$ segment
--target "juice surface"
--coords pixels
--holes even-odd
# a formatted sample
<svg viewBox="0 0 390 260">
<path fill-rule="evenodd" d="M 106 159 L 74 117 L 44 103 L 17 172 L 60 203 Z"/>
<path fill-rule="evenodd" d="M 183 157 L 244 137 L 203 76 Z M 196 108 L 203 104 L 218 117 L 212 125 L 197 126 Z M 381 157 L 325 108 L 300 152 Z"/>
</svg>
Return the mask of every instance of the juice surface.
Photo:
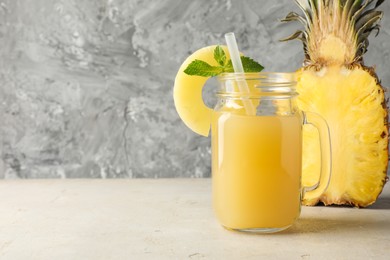
<svg viewBox="0 0 390 260">
<path fill-rule="evenodd" d="M 302 150 L 301 130 L 302 120 L 299 115 L 287 116 L 246 116 L 223 112 L 213 112 L 212 133 L 212 168 L 213 190 L 213 202 L 216 215 L 224 227 L 235 229 L 275 228 L 282 228 L 291 225 L 299 215 L 300 209 L 301 156 Z"/>
</svg>

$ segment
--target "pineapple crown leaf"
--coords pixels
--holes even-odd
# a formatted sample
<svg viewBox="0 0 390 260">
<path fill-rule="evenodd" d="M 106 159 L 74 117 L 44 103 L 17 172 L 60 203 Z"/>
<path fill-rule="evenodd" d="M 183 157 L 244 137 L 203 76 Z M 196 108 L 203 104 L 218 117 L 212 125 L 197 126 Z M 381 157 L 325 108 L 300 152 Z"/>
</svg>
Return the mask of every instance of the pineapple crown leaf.
<svg viewBox="0 0 390 260">
<path fill-rule="evenodd" d="M 285 18 L 280 21 L 283 22 L 297 21 L 301 22 L 306 28 L 308 24 L 304 17 L 303 17 L 300 15 L 294 12 L 290 12 Z"/>
<path fill-rule="evenodd" d="M 357 21 L 355 27 L 356 28 L 358 33 L 360 32 L 358 31 L 363 31 L 368 28 L 370 28 L 375 25 L 376 22 L 382 18 L 383 14 L 383 12 L 374 10 L 371 10 L 361 15 Z"/>
<path fill-rule="evenodd" d="M 361 18 L 371 11 L 373 11 L 381 4 L 380 1 L 380 0 L 377 1 L 377 3 L 374 8 L 370 9 L 369 9 L 372 4 L 375 1 L 373 0 L 366 0 L 358 9 L 354 14 L 352 17 L 352 20 L 355 22 L 359 21 Z"/>
<path fill-rule="evenodd" d="M 295 0 L 295 1 L 297 4 L 301 9 L 304 13 L 306 17 L 306 18 L 310 17 L 311 12 L 312 10 L 310 5 L 310 1 L 306 0 Z"/>
<path fill-rule="evenodd" d="M 281 41 L 284 42 L 282 41 L 287 41 L 295 39 L 304 40 L 302 36 L 304 32 L 300 30 L 297 30 L 296 32 L 289 36 L 285 38 L 279 40 Z"/>
<path fill-rule="evenodd" d="M 299 39 L 303 42 L 306 58 L 305 62 L 310 64 L 321 63 L 332 57 L 328 52 L 320 52 L 322 42 L 326 40 L 328 36 L 333 35 L 341 42 L 345 44 L 342 54 L 332 61 L 338 63 L 350 64 L 362 61 L 362 56 L 367 50 L 369 43 L 367 38 L 374 30 L 378 36 L 380 27 L 378 23 L 384 14 L 376 9 L 386 0 L 294 0 L 303 13 L 303 16 L 292 11 L 281 21 L 284 22 L 298 21 L 304 26 L 304 30 L 299 30 L 280 41 L 286 41 L 295 39 Z"/>
<path fill-rule="evenodd" d="M 378 0 L 375 6 L 375 8 L 376 8 L 384 2 L 386 0 Z"/>
</svg>

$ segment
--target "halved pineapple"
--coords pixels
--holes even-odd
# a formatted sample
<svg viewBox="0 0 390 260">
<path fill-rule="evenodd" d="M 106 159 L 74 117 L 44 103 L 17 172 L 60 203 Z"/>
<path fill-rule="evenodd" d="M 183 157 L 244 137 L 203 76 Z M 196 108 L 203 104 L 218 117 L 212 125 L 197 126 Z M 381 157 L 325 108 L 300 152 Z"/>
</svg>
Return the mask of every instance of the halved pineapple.
<svg viewBox="0 0 390 260">
<path fill-rule="evenodd" d="M 175 79 L 173 96 L 174 94 L 174 101 L 176 109 L 180 117 L 187 126 L 196 133 L 207 137 L 209 134 L 211 122 L 211 114 L 212 110 L 204 104 L 202 96 L 202 90 L 206 82 L 211 77 L 192 76 L 185 74 L 184 71 L 191 62 L 197 59 L 206 62 L 212 66 L 220 66 L 214 58 L 214 50 L 217 46 L 209 46 L 198 50 L 191 55 L 184 61 L 179 70 Z M 227 59 L 230 59 L 228 50 L 226 46 L 221 46 L 225 52 Z"/>
<path fill-rule="evenodd" d="M 328 189 L 319 197 L 307 197 L 303 204 L 314 205 L 322 201 L 325 205 L 332 204 L 349 204 L 361 207 L 368 206 L 374 202 L 382 190 L 387 178 L 388 154 L 388 140 L 387 107 L 385 101 L 384 91 L 375 73 L 374 69 L 364 66 L 362 56 L 366 51 L 368 44 L 367 38 L 371 31 L 380 28 L 377 24 L 383 13 L 375 9 L 384 1 L 339 0 L 329 1 L 296 0 L 298 4 L 305 14 L 304 18 L 292 12 L 283 21 L 301 21 L 304 25 L 306 30 L 297 32 L 284 40 L 299 38 L 303 42 L 306 59 L 305 64 L 299 71 L 297 90 L 299 94 L 298 101 L 298 106 L 303 110 L 315 112 L 323 116 L 327 120 L 330 130 L 332 145 L 332 156 L 333 160 L 332 175 Z M 317 182 L 320 162 L 318 137 L 315 128 L 305 127 L 304 132 L 303 161 L 303 185 L 309 186 Z"/>
</svg>

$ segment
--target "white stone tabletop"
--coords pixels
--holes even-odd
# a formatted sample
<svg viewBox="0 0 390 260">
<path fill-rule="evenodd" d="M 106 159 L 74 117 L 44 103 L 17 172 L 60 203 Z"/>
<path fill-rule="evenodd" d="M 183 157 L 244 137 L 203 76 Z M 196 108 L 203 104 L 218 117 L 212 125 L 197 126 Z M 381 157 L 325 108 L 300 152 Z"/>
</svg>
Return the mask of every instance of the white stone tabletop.
<svg viewBox="0 0 390 260">
<path fill-rule="evenodd" d="M 363 209 L 348 207 L 303 207 L 300 218 L 291 228 L 280 233 L 260 235 L 246 234 L 226 230 L 220 226 L 214 216 L 211 204 L 211 179 L 72 179 L 66 180 L 41 179 L 37 180 L 0 180 L 0 259 L 173 259 L 390 259 L 390 185 L 386 186 L 380 197 L 374 205 Z"/>
</svg>

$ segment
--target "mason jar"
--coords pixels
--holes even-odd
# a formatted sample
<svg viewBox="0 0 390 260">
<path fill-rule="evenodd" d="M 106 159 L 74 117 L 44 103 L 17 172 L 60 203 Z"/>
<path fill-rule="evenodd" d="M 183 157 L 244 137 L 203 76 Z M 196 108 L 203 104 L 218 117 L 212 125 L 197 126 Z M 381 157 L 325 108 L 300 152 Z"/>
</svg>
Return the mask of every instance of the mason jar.
<svg viewBox="0 0 390 260">
<path fill-rule="evenodd" d="M 213 207 L 219 222 L 226 228 L 240 231 L 259 232 L 277 232 L 290 227 L 299 216 L 302 198 L 310 193 L 322 194 L 329 183 L 331 167 L 331 155 L 329 131 L 327 124 L 319 115 L 305 111 L 300 111 L 296 103 L 296 77 L 294 73 L 228 73 L 218 76 L 219 88 L 216 94 L 218 101 L 212 113 L 212 173 Z M 321 147 L 321 176 L 319 182 L 311 187 L 302 187 L 301 183 L 302 167 L 302 130 L 304 124 L 310 124 L 318 129 Z"/>
</svg>

